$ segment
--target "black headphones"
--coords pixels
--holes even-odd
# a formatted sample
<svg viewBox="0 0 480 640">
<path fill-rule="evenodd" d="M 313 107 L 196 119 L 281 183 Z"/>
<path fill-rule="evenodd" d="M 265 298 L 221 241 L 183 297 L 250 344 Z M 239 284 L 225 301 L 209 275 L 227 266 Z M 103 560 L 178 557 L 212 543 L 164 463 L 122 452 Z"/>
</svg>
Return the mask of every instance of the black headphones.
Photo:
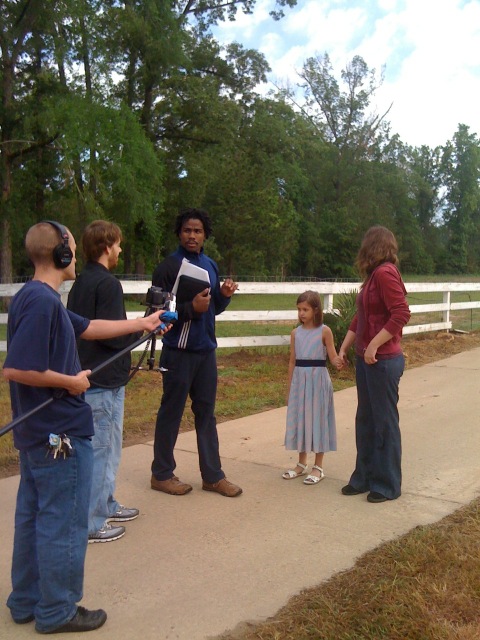
<svg viewBox="0 0 480 640">
<path fill-rule="evenodd" d="M 43 222 L 50 224 L 57 229 L 61 237 L 62 242 L 55 246 L 52 253 L 53 261 L 56 268 L 63 269 L 67 268 L 71 264 L 73 257 L 73 253 L 69 246 L 69 236 L 65 227 L 56 221 L 44 220 Z"/>
</svg>

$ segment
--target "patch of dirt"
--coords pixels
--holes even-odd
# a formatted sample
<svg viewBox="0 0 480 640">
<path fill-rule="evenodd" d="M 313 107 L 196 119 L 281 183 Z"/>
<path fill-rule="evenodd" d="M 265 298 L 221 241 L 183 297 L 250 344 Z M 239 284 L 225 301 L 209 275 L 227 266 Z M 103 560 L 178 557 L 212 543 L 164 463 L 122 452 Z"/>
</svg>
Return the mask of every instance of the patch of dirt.
<svg viewBox="0 0 480 640">
<path fill-rule="evenodd" d="M 406 361 L 406 368 L 416 367 L 447 358 L 458 353 L 480 347 L 480 331 L 469 333 L 444 332 L 420 334 L 403 337 L 402 345 Z M 149 416 L 140 424 L 124 433 L 124 447 L 145 443 L 154 439 L 155 416 Z M 227 355 L 218 354 L 218 363 L 219 369 L 229 367 L 248 368 L 252 362 L 252 355 L 250 351 L 241 350 Z M 146 392 L 153 393 L 160 399 L 159 380 L 151 376 L 142 381 L 142 386 L 152 387 Z M 18 463 L 14 461 L 4 467 L 0 467 L 0 478 L 18 474 Z M 187 410 L 180 429 L 181 432 L 193 429 L 193 418 Z M 272 354 L 256 354 L 255 355 L 255 364 L 272 363 Z M 353 370 L 350 366 L 341 372 L 334 374 L 345 380 L 349 380 L 353 375 Z M 282 355 L 286 363 L 288 363 L 288 356 Z M 232 380 L 231 384 L 238 384 Z M 228 385 L 228 379 L 224 382 Z M 223 421 L 219 417 L 219 422 Z"/>
<path fill-rule="evenodd" d="M 453 332 L 447 333 L 443 331 L 436 333 L 428 333 L 404 337 L 402 341 L 402 346 L 406 361 L 406 367 L 410 368 L 431 363 L 480 346 L 480 332 L 465 333 L 457 332 Z"/>
<path fill-rule="evenodd" d="M 19 468 L 19 464 L 17 460 L 15 460 L 5 465 L 0 466 L 0 479 L 12 476 L 13 475 L 18 475 L 20 472 Z"/>
</svg>

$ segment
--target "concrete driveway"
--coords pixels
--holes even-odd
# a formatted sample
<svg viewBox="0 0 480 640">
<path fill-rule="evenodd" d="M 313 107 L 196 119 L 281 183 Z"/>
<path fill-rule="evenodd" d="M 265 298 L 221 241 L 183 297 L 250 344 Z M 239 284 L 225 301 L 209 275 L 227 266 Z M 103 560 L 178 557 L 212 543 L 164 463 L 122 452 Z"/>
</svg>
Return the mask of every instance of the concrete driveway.
<svg viewBox="0 0 480 640">
<path fill-rule="evenodd" d="M 480 428 L 480 348 L 405 372 L 400 387 L 400 409 L 403 440 L 403 496 L 396 501 L 379 504 L 368 504 L 365 495 L 346 497 L 339 493 L 352 471 L 355 457 L 354 426 L 356 388 L 335 393 L 339 452 L 326 454 L 324 464 L 326 478 L 316 486 L 305 486 L 300 479 L 284 482 L 280 473 L 296 461 L 296 455 L 283 449 L 285 407 L 218 425 L 223 465 L 228 478 L 244 487 L 243 495 L 233 500 L 201 490 L 194 431 L 180 435 L 177 445 L 177 474 L 195 488 L 186 496 L 172 496 L 152 491 L 149 486 L 153 442 L 124 449 L 116 496 L 126 505 L 140 508 L 140 518 L 127 524 L 127 535 L 114 543 L 89 545 L 87 554 L 84 607 L 105 609 L 109 617 L 104 627 L 92 633 L 91 638 L 125 640 L 206 640 L 247 621 L 260 621 L 273 614 L 302 588 L 317 585 L 337 572 L 351 567 L 359 556 L 383 542 L 397 537 L 418 525 L 435 522 L 475 498 L 480 491 Z M 15 626 L 4 603 L 10 591 L 10 569 L 15 497 L 19 477 L 0 480 L 0 638 L 20 640 L 36 636 L 33 624 Z M 83 634 L 68 634 L 72 639 Z"/>
</svg>

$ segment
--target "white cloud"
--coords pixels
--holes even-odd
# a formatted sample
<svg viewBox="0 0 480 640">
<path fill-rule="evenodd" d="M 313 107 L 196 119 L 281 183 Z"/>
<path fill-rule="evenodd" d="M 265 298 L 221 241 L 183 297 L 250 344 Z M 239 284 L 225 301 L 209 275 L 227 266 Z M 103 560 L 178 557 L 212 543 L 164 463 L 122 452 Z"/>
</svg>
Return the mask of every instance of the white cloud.
<svg viewBox="0 0 480 640">
<path fill-rule="evenodd" d="M 332 60 L 344 57 L 345 43 L 351 42 L 366 25 L 366 17 L 361 8 L 352 8 L 347 10 L 335 9 L 328 11 L 323 3 L 311 0 L 301 6 L 300 10 L 285 19 L 285 24 L 280 26 L 286 35 L 302 40 L 303 57 L 299 61 L 300 65 L 306 58 L 319 53 L 328 52 Z"/>
<path fill-rule="evenodd" d="M 480 120 L 475 103 L 480 91 L 479 66 L 478 42 L 480 22 L 480 4 L 472 2 L 462 7 L 454 0 L 445 0 L 441 3 L 420 3 L 408 0 L 405 11 L 394 16 L 395 23 L 405 29 L 405 41 L 413 47 L 399 63 L 398 72 L 389 77 L 387 64 L 387 80 L 381 94 L 394 103 L 390 116 L 393 130 L 399 133 L 403 140 L 415 145 L 425 144 L 432 146 L 443 144 L 452 137 L 459 123 L 467 124 L 475 133 L 480 131 Z M 367 62 L 371 59 L 365 55 Z"/>
<path fill-rule="evenodd" d="M 477 104 L 480 93 L 480 2 L 473 0 L 380 0 L 367 3 L 362 0 L 332 0 L 328 2 L 315 0 L 299 0 L 295 10 L 285 10 L 286 18 L 276 23 L 268 15 L 274 0 L 259 0 L 252 16 L 243 16 L 237 22 L 215 31 L 215 36 L 222 41 L 234 39 L 263 52 L 272 68 L 272 80 L 280 78 L 291 83 L 299 82 L 297 72 L 308 57 L 327 52 L 337 75 L 355 55 L 360 55 L 370 68 L 380 69 L 386 65 L 384 86 L 376 93 L 377 111 L 384 111 L 393 101 L 393 106 L 388 116 L 394 133 L 398 133 L 403 141 L 416 146 L 424 144 L 431 146 L 443 144 L 453 136 L 459 123 L 467 124 L 473 132 L 480 134 L 480 111 Z"/>
<path fill-rule="evenodd" d="M 246 14 L 239 8 L 237 11 L 236 18 L 234 22 L 227 20 L 220 23 L 216 32 L 221 34 L 222 41 L 231 41 L 235 40 L 241 42 L 250 39 L 263 23 L 271 23 L 272 19 L 268 12 L 271 10 L 271 0 L 258 0 L 253 14 Z"/>
<path fill-rule="evenodd" d="M 378 5 L 381 10 L 392 12 L 396 9 L 399 3 L 398 0 L 379 0 Z"/>
</svg>

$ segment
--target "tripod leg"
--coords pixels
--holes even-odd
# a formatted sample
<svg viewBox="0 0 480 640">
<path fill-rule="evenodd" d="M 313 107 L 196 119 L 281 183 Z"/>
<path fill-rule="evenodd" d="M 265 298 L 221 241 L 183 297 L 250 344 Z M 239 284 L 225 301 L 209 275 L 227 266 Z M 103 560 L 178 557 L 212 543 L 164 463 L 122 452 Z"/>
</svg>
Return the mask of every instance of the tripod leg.
<svg viewBox="0 0 480 640">
<path fill-rule="evenodd" d="M 153 370 L 153 369 L 155 365 L 155 357 L 156 341 L 156 337 L 155 334 L 152 338 L 150 352 L 150 357 L 148 360 L 148 364 L 149 370 Z"/>
</svg>

